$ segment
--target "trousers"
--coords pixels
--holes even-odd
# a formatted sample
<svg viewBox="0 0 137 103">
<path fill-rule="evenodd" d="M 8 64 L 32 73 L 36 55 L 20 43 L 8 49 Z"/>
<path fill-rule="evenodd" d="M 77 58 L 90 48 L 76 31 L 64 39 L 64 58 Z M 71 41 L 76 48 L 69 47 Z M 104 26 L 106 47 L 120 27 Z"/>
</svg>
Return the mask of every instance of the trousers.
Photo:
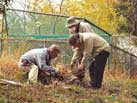
<svg viewBox="0 0 137 103">
<path fill-rule="evenodd" d="M 95 55 L 95 60 L 94 61 L 92 60 L 89 61 L 89 69 L 90 83 L 91 87 L 96 88 L 101 88 L 102 84 L 103 74 L 104 74 L 104 70 L 107 60 L 107 59 L 109 56 L 109 52 L 105 51 L 100 52 L 96 57 Z"/>
<path fill-rule="evenodd" d="M 26 77 L 28 77 L 28 81 L 32 82 L 30 81 L 34 82 L 37 82 L 38 78 L 38 74 L 39 70 L 38 66 L 32 63 L 30 63 L 24 60 L 22 62 L 22 60 L 18 62 L 18 67 L 22 70 L 26 72 L 27 72 L 28 76 Z"/>
</svg>

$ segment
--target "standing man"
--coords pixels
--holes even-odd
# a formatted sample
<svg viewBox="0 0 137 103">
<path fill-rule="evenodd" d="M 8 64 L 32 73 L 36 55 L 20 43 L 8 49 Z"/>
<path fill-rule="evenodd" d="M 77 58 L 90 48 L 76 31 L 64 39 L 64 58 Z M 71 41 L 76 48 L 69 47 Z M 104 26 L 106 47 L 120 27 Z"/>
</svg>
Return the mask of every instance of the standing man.
<svg viewBox="0 0 137 103">
<path fill-rule="evenodd" d="M 71 35 L 68 40 L 70 45 L 77 49 L 74 51 L 73 56 L 71 61 L 71 65 L 72 67 L 81 56 L 80 55 L 82 52 L 83 56 L 81 60 L 79 65 L 78 66 L 78 72 L 80 72 L 85 73 L 82 71 L 85 71 L 85 68 L 87 65 L 88 64 L 89 73 L 90 77 L 90 84 L 92 88 L 101 88 L 103 76 L 104 70 L 107 60 L 107 59 L 109 56 L 110 47 L 106 40 L 94 33 L 77 33 L 79 34 Z"/>
<path fill-rule="evenodd" d="M 48 73 L 54 75 L 56 75 L 58 72 L 55 68 L 50 65 L 51 61 L 51 59 L 52 59 L 56 58 L 61 51 L 59 46 L 57 45 L 52 45 L 48 48 L 41 48 L 33 49 L 27 52 L 23 55 L 21 57 L 18 64 L 19 68 L 23 70 L 24 71 L 28 72 L 28 81 L 34 83 L 32 82 L 37 82 L 39 74 L 41 71 L 45 74 Z"/>
<path fill-rule="evenodd" d="M 79 20 L 72 16 L 68 18 L 67 19 L 67 23 L 65 27 L 67 27 L 69 31 L 69 33 L 74 35 L 75 34 L 89 32 L 94 32 L 91 27 L 89 23 L 83 21 L 79 21 Z M 84 76 L 83 74 L 79 74 L 80 75 L 77 75 L 78 78 L 81 82 L 83 80 Z M 80 60 L 81 61 L 83 54 L 81 53 L 80 55 L 82 56 L 78 59 L 76 64 L 79 64 Z M 73 46 L 72 46 L 73 51 L 77 51 L 77 50 L 73 48 Z"/>
<path fill-rule="evenodd" d="M 72 17 L 67 18 L 67 25 L 64 27 L 67 27 L 69 31 L 70 34 L 76 34 L 80 32 L 80 33 L 89 32 L 93 32 L 93 30 L 91 28 L 90 24 L 87 23 L 82 21 L 77 20 L 76 18 L 72 16 Z"/>
</svg>

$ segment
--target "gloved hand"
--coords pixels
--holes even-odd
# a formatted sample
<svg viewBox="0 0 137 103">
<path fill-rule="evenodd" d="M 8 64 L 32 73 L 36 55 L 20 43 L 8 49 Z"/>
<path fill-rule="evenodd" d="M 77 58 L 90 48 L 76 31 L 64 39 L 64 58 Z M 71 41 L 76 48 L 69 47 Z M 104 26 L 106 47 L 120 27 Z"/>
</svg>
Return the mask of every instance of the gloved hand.
<svg viewBox="0 0 137 103">
<path fill-rule="evenodd" d="M 49 71 L 50 75 L 54 77 L 58 75 L 60 73 L 59 70 L 60 69 L 58 69 L 54 67 L 53 66 L 52 70 Z"/>
<path fill-rule="evenodd" d="M 63 76 L 60 72 L 59 69 L 54 67 L 54 71 L 51 72 L 51 76 L 59 80 L 60 81 L 64 80 Z"/>
<path fill-rule="evenodd" d="M 81 82 L 82 80 L 83 79 L 85 74 L 85 70 L 84 65 L 80 64 L 78 67 L 78 69 L 76 75 L 79 79 Z"/>
</svg>

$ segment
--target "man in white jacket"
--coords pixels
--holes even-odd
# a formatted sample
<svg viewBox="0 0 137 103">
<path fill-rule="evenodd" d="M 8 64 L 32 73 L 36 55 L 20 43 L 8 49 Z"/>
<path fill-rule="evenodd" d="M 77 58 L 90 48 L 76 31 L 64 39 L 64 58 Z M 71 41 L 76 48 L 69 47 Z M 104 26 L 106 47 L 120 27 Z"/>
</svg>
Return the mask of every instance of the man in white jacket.
<svg viewBox="0 0 137 103">
<path fill-rule="evenodd" d="M 58 73 L 57 69 L 56 69 L 50 65 L 51 61 L 51 59 L 52 59 L 56 58 L 61 51 L 59 46 L 57 45 L 52 45 L 48 48 L 39 48 L 33 49 L 27 52 L 23 55 L 21 57 L 18 63 L 19 68 L 23 70 L 24 71 L 28 72 L 28 81 L 31 82 L 37 82 L 38 78 L 39 72 L 40 71 L 47 73 L 47 72 L 53 75 L 57 74 Z"/>
</svg>

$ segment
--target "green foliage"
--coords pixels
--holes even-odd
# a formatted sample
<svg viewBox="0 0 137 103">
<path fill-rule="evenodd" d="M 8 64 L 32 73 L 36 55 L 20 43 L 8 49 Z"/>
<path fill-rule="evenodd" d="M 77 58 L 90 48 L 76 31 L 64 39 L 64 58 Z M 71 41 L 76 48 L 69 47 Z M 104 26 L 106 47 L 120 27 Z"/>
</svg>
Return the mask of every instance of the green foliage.
<svg viewBox="0 0 137 103">
<path fill-rule="evenodd" d="M 119 21 L 117 29 L 119 34 L 122 34 L 120 33 L 124 34 L 129 32 L 128 27 L 127 20 L 124 16 L 120 15 L 119 17 Z"/>
<path fill-rule="evenodd" d="M 136 36 L 136 25 L 137 19 L 135 23 L 137 7 L 137 1 L 135 0 L 101 0 L 99 3 L 98 0 L 64 0 L 63 3 L 63 5 L 56 5 L 51 3 L 47 1 L 47 2 L 43 8 L 42 11 L 50 13 L 55 13 L 59 14 L 60 12 L 60 10 L 56 8 L 61 8 L 61 14 L 67 15 L 71 15 L 79 17 L 87 18 L 90 21 L 94 23 L 107 31 L 112 33 L 114 34 L 129 33 L 133 32 Z M 37 3 L 38 5 L 38 2 Z M 44 2 L 43 3 L 44 5 Z"/>
<path fill-rule="evenodd" d="M 2 31 L 2 20 L 0 18 L 0 34 Z"/>
<path fill-rule="evenodd" d="M 113 2 L 116 2 L 114 1 L 102 0 L 99 2 L 96 0 L 89 0 L 91 1 L 87 0 L 64 0 L 63 3 L 63 5 L 59 4 L 61 5 L 57 5 L 47 2 L 45 5 L 41 10 L 43 12 L 49 13 L 60 14 L 60 13 L 64 15 L 75 16 L 79 17 L 86 18 L 90 21 L 94 23 L 107 31 L 115 34 L 117 33 L 117 29 L 119 18 L 117 15 L 117 14 L 114 7 L 113 6 Z M 38 1 L 36 1 L 35 7 L 37 7 Z M 59 7 L 60 9 L 61 7 L 61 13 L 60 11 Z M 45 3 L 44 1 L 43 4 Z M 52 11 L 51 9 L 52 7 Z"/>
<path fill-rule="evenodd" d="M 137 37 L 134 36 L 132 39 L 134 45 L 137 46 Z"/>
<path fill-rule="evenodd" d="M 42 36 L 58 34 L 62 35 L 66 34 L 65 35 L 69 34 L 66 28 L 65 29 L 66 18 L 56 16 L 40 14 L 32 13 L 24 13 L 24 15 L 22 15 L 22 12 L 17 12 L 20 14 L 18 15 L 14 15 L 15 11 L 6 11 L 8 12 L 6 13 L 10 15 L 7 15 L 7 19 L 8 25 L 7 24 L 8 28 L 8 35 L 11 36 L 20 36 L 18 37 L 23 36 L 30 37 L 34 35 L 39 36 L 44 35 Z"/>
<path fill-rule="evenodd" d="M 124 20 L 125 18 L 126 23 L 124 22 L 123 24 L 122 21 L 119 21 L 118 32 L 120 33 L 124 33 L 122 32 L 127 33 L 132 33 L 133 35 L 137 35 L 136 27 L 137 23 L 136 17 L 137 11 L 137 1 L 135 0 L 126 0 L 128 1 L 123 0 L 119 0 L 114 6 L 118 15 L 119 16 L 121 17 L 122 16 Z"/>
<path fill-rule="evenodd" d="M 0 97 L 0 103 L 4 103 L 4 99 Z"/>
</svg>

